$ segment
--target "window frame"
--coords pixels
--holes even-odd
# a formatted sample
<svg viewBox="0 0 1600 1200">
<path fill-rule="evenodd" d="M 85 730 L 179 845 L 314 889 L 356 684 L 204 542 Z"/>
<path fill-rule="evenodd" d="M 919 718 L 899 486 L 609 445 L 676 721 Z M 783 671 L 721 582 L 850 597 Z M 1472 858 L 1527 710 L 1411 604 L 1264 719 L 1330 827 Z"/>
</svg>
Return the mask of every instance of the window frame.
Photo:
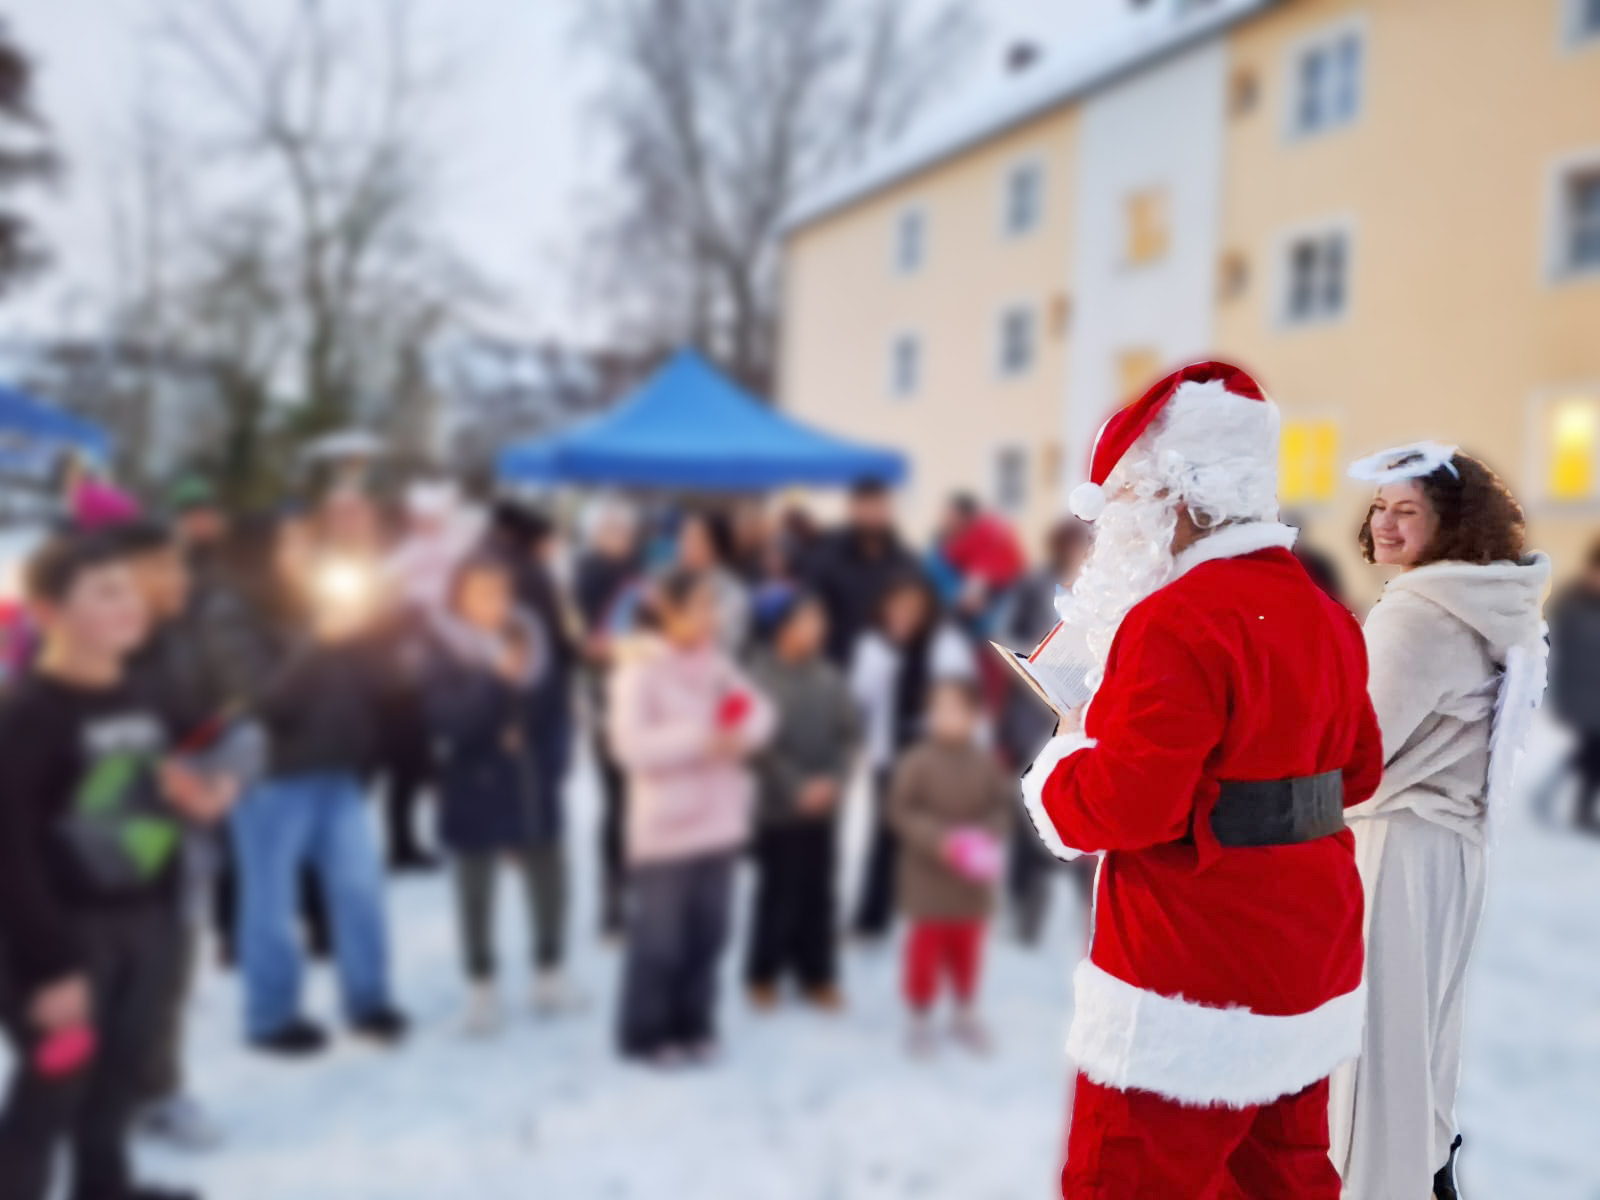
<svg viewBox="0 0 1600 1200">
<path fill-rule="evenodd" d="M 1316 28 L 1289 43 L 1284 52 L 1283 75 L 1285 80 L 1282 125 L 1284 140 L 1288 143 L 1312 142 L 1354 129 L 1362 123 L 1367 111 L 1367 83 L 1370 72 L 1370 36 L 1367 17 L 1357 12 Z M 1303 95 L 1301 81 L 1303 64 L 1310 53 L 1328 50 L 1347 41 L 1354 38 L 1359 58 L 1353 101 L 1349 113 L 1335 122 L 1324 120 L 1312 128 L 1302 124 Z"/>
<path fill-rule="evenodd" d="M 1023 379 L 1032 374 L 1038 364 L 1040 345 L 1040 327 L 1038 306 L 1028 301 L 1015 301 L 1003 304 L 998 311 L 994 326 L 994 373 L 996 378 L 1003 381 Z M 1009 362 L 1011 319 L 1021 317 L 1027 326 L 1026 342 L 1027 352 L 1025 361 L 1014 368 Z"/>
<path fill-rule="evenodd" d="M 1546 187 L 1546 237 L 1544 271 L 1546 282 L 1553 286 L 1600 282 L 1600 262 L 1576 266 L 1569 258 L 1572 230 L 1571 221 L 1572 213 L 1568 206 L 1570 185 L 1576 177 L 1590 175 L 1600 178 L 1600 145 L 1562 156 L 1550 165 Z"/>
<path fill-rule="evenodd" d="M 1279 236 L 1274 257 L 1275 285 L 1272 293 L 1273 301 L 1272 326 L 1280 332 L 1320 329 L 1337 326 L 1347 321 L 1353 307 L 1353 286 L 1357 242 L 1354 218 L 1337 217 L 1295 226 L 1282 232 Z M 1292 314 L 1291 303 L 1295 280 L 1291 255 L 1296 246 L 1312 240 L 1324 243 L 1335 236 L 1343 241 L 1343 276 L 1340 308 L 1335 312 L 1318 312 L 1306 318 Z"/>
<path fill-rule="evenodd" d="M 995 511 L 1011 520 L 1023 520 L 1033 500 L 1033 466 L 1031 448 L 1027 443 L 1015 438 L 992 443 L 988 458 L 988 499 Z M 1005 503 L 1004 485 L 1006 481 L 1002 466 L 1009 460 L 1016 464 L 1020 471 L 1018 500 L 1014 508 Z"/>
<path fill-rule="evenodd" d="M 1122 266 L 1131 272 L 1161 265 L 1171 257 L 1173 244 L 1172 189 L 1168 183 L 1147 183 L 1128 189 L 1123 194 L 1124 237 L 1122 251 Z M 1145 257 L 1135 256 L 1133 210 L 1139 201 L 1146 201 L 1159 208 L 1162 221 L 1159 251 Z"/>
<path fill-rule="evenodd" d="M 912 202 L 901 206 L 897 211 L 891 226 L 890 247 L 891 271 L 896 277 L 907 278 L 921 274 L 926 270 L 929 257 L 929 220 L 926 205 L 920 202 Z M 916 242 L 917 254 L 914 262 L 908 263 L 904 252 L 907 244 L 906 229 L 914 221 L 917 231 Z"/>
<path fill-rule="evenodd" d="M 1600 378 L 1577 381 L 1565 386 L 1544 386 L 1528 395 L 1525 416 L 1526 432 L 1524 462 L 1526 480 L 1531 486 L 1518 490 L 1518 494 L 1531 498 L 1530 508 L 1540 512 L 1585 517 L 1600 513 L 1600 436 L 1597 436 L 1592 458 L 1593 481 L 1587 498 L 1566 499 L 1555 496 L 1550 485 L 1550 471 L 1554 463 L 1553 446 L 1544 436 L 1547 424 L 1554 416 L 1554 407 L 1565 401 L 1588 398 L 1593 406 L 1600 421 Z"/>
<path fill-rule="evenodd" d="M 1001 175 L 998 222 L 1000 236 L 1003 241 L 1020 241 L 1037 234 L 1045 223 L 1048 179 L 1044 158 L 1038 152 L 1031 152 L 1009 161 Z M 1031 221 L 1026 227 L 1015 227 L 1012 222 L 1015 180 L 1024 175 L 1030 176 L 1035 180 Z"/>
<path fill-rule="evenodd" d="M 1286 412 L 1282 416 L 1280 435 L 1291 427 L 1329 425 L 1332 429 L 1334 440 L 1333 463 L 1333 486 L 1328 495 L 1320 498 L 1304 498 L 1283 500 L 1284 508 L 1299 512 L 1317 512 L 1328 508 L 1338 502 L 1342 494 L 1344 458 L 1347 441 L 1345 420 L 1342 413 L 1333 409 L 1314 409 L 1309 411 Z M 1281 486 L 1282 474 L 1282 449 L 1280 443 L 1280 457 L 1278 465 Z"/>
<path fill-rule="evenodd" d="M 886 394 L 891 401 L 900 403 L 909 402 L 918 398 L 921 393 L 925 377 L 925 365 L 921 335 L 912 330 L 901 330 L 891 335 L 888 343 Z M 910 352 L 910 365 L 909 378 L 906 386 L 902 386 L 902 366 L 905 360 L 902 353 L 907 348 Z"/>
</svg>

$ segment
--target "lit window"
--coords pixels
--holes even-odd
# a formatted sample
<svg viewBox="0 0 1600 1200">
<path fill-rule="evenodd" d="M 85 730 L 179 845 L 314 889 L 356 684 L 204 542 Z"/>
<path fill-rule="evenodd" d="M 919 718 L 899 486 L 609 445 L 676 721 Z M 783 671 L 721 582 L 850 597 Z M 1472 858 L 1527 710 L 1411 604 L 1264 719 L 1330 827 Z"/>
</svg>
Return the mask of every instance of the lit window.
<svg viewBox="0 0 1600 1200">
<path fill-rule="evenodd" d="M 903 334 L 893 339 L 890 349 L 890 392 L 893 397 L 904 398 L 915 395 L 921 384 L 921 350 L 920 341 L 915 335 Z"/>
<path fill-rule="evenodd" d="M 926 253 L 926 217 L 921 209 L 908 209 L 901 213 L 895 224 L 894 261 L 897 272 L 901 274 L 913 274 L 920 270 L 924 264 Z"/>
<path fill-rule="evenodd" d="M 1152 189 L 1129 196 L 1126 205 L 1126 258 L 1131 265 L 1144 265 L 1166 257 L 1169 245 L 1168 199 L 1165 190 Z"/>
<path fill-rule="evenodd" d="M 1023 446 L 1007 446 L 997 450 L 994 457 L 993 502 L 996 509 L 1009 516 L 1021 515 L 1026 506 L 1028 498 L 1028 452 Z"/>
<path fill-rule="evenodd" d="M 1350 123 L 1357 117 L 1360 107 L 1363 61 L 1362 37 L 1358 31 L 1348 30 L 1315 41 L 1301 48 L 1293 62 L 1293 78 L 1291 128 L 1296 135 L 1307 136 L 1325 132 Z"/>
<path fill-rule="evenodd" d="M 1546 447 L 1545 490 L 1550 499 L 1562 502 L 1594 500 L 1600 492 L 1597 488 L 1597 462 L 1600 458 L 1600 399 L 1590 396 L 1562 398 L 1549 406 L 1543 435 Z"/>
<path fill-rule="evenodd" d="M 1142 396 L 1161 376 L 1162 358 L 1156 351 L 1146 348 L 1126 350 L 1117 357 L 1117 394 L 1114 402 L 1120 406 Z"/>
<path fill-rule="evenodd" d="M 1560 183 L 1559 210 L 1558 270 L 1564 274 L 1584 273 L 1600 270 L 1600 166 L 1591 166 L 1568 174 Z"/>
<path fill-rule="evenodd" d="M 1329 420 L 1285 420 L 1282 427 L 1280 445 L 1279 502 L 1284 505 L 1323 503 L 1334 498 L 1339 481 L 1338 436 L 1336 424 Z"/>
<path fill-rule="evenodd" d="M 1036 320 L 1033 310 L 1028 306 L 1016 306 L 1003 311 L 999 319 L 997 356 L 999 373 L 1004 376 L 1019 376 L 1031 370 L 1035 355 Z"/>
<path fill-rule="evenodd" d="M 1003 228 L 1007 236 L 1017 237 L 1033 232 L 1039 225 L 1042 219 L 1044 178 L 1042 166 L 1035 161 L 1015 165 L 1006 173 L 1003 202 Z"/>
<path fill-rule="evenodd" d="M 1285 267 L 1286 287 L 1283 310 L 1284 321 L 1291 324 L 1308 324 L 1337 318 L 1346 310 L 1348 291 L 1348 238 L 1343 232 L 1333 231 L 1298 237 L 1289 242 Z"/>
</svg>

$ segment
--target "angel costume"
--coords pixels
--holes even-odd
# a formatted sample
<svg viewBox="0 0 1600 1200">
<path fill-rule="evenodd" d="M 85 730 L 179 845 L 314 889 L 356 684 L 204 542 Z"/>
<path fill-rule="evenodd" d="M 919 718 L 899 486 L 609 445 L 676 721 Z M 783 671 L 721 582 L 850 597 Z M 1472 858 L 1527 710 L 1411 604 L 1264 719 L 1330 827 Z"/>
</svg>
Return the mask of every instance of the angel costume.
<svg viewBox="0 0 1600 1200">
<path fill-rule="evenodd" d="M 1366 898 L 1367 1020 L 1362 1057 L 1334 1073 L 1330 1102 L 1331 1149 L 1350 1200 L 1413 1200 L 1431 1194 L 1437 1173 L 1449 1180 L 1456 1138 L 1454 1104 L 1459 1076 L 1465 975 L 1484 903 L 1486 821 L 1505 802 L 1515 760 L 1543 689 L 1544 669 L 1540 601 L 1549 573 L 1548 559 L 1536 554 L 1522 561 L 1478 565 L 1446 560 L 1414 568 L 1393 579 L 1365 622 L 1370 692 L 1382 735 L 1385 764 L 1382 783 L 1371 799 L 1347 812 Z M 1406 447 L 1357 464 L 1351 474 L 1376 483 L 1416 477 L 1450 466 L 1451 447 Z M 1410 462 L 1399 475 L 1379 463 Z"/>
</svg>

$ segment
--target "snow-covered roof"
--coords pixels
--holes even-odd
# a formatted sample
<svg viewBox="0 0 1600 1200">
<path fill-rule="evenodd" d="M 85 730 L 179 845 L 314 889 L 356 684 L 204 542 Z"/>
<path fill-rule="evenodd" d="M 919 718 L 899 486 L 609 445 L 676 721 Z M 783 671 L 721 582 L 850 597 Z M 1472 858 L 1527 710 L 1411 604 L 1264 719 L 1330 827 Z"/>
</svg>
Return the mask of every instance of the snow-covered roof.
<svg viewBox="0 0 1600 1200">
<path fill-rule="evenodd" d="M 1030 69 L 1001 78 L 913 128 L 899 141 L 887 146 L 873 158 L 830 179 L 800 201 L 785 220 L 785 232 L 792 233 L 1010 129 L 1089 94 L 1130 73 L 1224 31 L 1283 0 L 1212 0 L 1172 15 L 1164 10 L 1159 20 L 1135 21 L 1117 39 L 1055 58 L 1050 50 Z"/>
</svg>

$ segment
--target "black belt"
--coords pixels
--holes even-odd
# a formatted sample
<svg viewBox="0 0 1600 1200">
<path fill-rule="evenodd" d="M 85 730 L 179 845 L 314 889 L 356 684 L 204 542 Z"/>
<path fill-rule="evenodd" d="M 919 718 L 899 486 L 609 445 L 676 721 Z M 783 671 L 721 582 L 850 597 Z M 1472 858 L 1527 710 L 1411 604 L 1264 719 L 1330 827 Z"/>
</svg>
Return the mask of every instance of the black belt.
<svg viewBox="0 0 1600 1200">
<path fill-rule="evenodd" d="M 1213 834 L 1222 846 L 1232 848 L 1289 845 L 1312 841 L 1346 829 L 1343 811 L 1344 791 L 1342 773 L 1336 770 L 1317 775 L 1269 781 L 1224 781 L 1210 821 Z"/>
</svg>

